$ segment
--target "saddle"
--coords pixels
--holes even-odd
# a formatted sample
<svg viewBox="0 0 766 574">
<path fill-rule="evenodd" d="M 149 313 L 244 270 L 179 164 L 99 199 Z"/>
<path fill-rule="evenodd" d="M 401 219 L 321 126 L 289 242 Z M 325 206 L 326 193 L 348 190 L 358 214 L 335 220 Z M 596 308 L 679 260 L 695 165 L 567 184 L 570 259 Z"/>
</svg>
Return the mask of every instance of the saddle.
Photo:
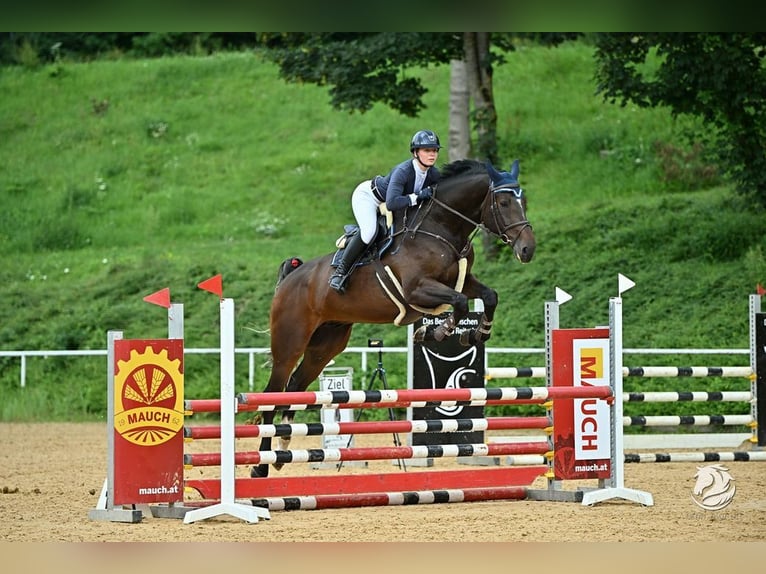
<svg viewBox="0 0 766 574">
<path fill-rule="evenodd" d="M 390 249 L 393 242 L 394 229 L 393 220 L 393 213 L 386 208 L 385 203 L 380 203 L 376 232 L 373 240 L 365 251 L 355 264 L 352 269 L 354 269 L 358 266 L 366 265 L 375 260 L 379 259 Z M 348 240 L 360 231 L 357 224 L 348 224 L 344 226 L 344 234 L 339 237 L 336 241 L 337 250 L 333 256 L 331 264 L 332 268 L 337 267 Z"/>
</svg>

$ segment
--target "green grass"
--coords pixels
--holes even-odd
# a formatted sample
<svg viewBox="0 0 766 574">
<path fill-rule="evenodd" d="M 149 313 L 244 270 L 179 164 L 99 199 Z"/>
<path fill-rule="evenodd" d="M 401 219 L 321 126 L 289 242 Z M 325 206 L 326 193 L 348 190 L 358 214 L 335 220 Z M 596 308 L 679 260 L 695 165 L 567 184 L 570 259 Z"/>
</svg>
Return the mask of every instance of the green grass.
<svg viewBox="0 0 766 574">
<path fill-rule="evenodd" d="M 197 282 L 221 272 L 226 296 L 237 300 L 237 347 L 268 347 L 268 314 L 277 265 L 292 254 L 307 259 L 329 252 L 345 224 L 351 221 L 350 193 L 360 180 L 385 171 L 407 156 L 408 137 L 423 126 L 433 129 L 447 142 L 448 68 L 408 70 L 425 78 L 427 108 L 419 119 L 405 118 L 380 105 L 364 115 L 332 111 L 326 90 L 312 85 L 284 84 L 275 67 L 251 53 L 208 56 L 68 63 L 34 69 L 0 69 L 0 199 L 0 349 L 104 349 L 109 329 L 122 329 L 129 338 L 163 337 L 167 332 L 164 311 L 141 301 L 148 294 L 168 286 L 174 301 L 185 303 L 187 347 L 213 347 L 218 345 L 218 308 L 213 297 L 196 289 Z M 688 161 L 672 174 L 656 142 L 682 149 L 681 132 L 695 123 L 673 119 L 667 110 L 611 106 L 594 95 L 592 50 L 584 42 L 554 49 L 522 46 L 494 71 L 500 148 L 504 167 L 518 156 L 539 246 L 534 261 L 522 267 L 505 252 L 496 261 L 483 258 L 478 240 L 477 275 L 501 294 L 492 346 L 543 347 L 544 304 L 559 286 L 576 297 L 562 309 L 562 327 L 601 325 L 608 321 L 608 297 L 616 295 L 618 272 L 638 283 L 624 298 L 625 347 L 744 348 L 748 346 L 747 296 L 766 278 L 766 219 L 739 200 L 725 183 L 697 178 L 699 162 Z M 26 389 L 18 389 L 19 367 L 16 359 L 0 359 L 0 420 L 101 419 L 105 408 L 103 359 L 48 359 L 29 359 Z M 186 364 L 187 397 L 213 396 L 217 389 L 217 360 L 193 355 Z M 387 345 L 404 346 L 406 328 L 358 325 L 350 345 L 364 346 L 368 337 L 383 337 Z M 404 361 L 385 356 L 391 386 L 405 385 Z M 238 388 L 244 384 L 248 365 L 238 359 Z M 541 364 L 539 357 L 519 357 L 517 365 Z M 269 369 L 257 369 L 257 386 L 264 385 Z M 722 357 L 720 362 L 742 364 L 744 357 Z"/>
</svg>

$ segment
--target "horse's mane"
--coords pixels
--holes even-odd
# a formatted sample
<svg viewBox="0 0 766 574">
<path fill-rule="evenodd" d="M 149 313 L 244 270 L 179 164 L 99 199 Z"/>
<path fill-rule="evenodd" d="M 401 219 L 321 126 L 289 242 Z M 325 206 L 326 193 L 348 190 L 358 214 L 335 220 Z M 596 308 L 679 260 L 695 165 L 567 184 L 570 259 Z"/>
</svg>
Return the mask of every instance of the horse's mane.
<svg viewBox="0 0 766 574">
<path fill-rule="evenodd" d="M 469 175 L 481 173 L 487 174 L 486 165 L 482 162 L 470 159 L 463 159 L 454 161 L 439 168 L 440 174 L 442 179 L 452 178 L 461 175 Z"/>
</svg>

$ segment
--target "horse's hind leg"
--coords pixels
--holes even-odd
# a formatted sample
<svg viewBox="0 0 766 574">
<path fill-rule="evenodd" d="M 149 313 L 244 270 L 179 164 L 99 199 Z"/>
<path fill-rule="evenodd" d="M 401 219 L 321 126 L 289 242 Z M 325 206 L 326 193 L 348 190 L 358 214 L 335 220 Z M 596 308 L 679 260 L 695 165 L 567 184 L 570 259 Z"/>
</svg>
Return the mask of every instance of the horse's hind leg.
<svg viewBox="0 0 766 574">
<path fill-rule="evenodd" d="M 304 353 L 303 359 L 298 367 L 291 376 L 286 389 L 289 392 L 304 392 L 312 382 L 318 378 L 322 371 L 332 359 L 345 349 L 349 341 L 353 324 L 325 323 L 315 331 Z M 293 422 L 295 413 L 291 411 L 284 411 L 281 418 L 281 423 L 288 424 Z M 290 436 L 280 437 L 280 448 L 285 450 L 289 447 Z M 282 465 L 274 464 L 275 468 L 279 469 Z"/>
<path fill-rule="evenodd" d="M 291 373 L 302 354 L 305 343 L 311 338 L 308 332 L 299 336 L 294 331 L 286 333 L 279 331 L 279 325 L 290 325 L 290 321 L 282 321 L 277 327 L 272 321 L 272 357 L 273 361 L 272 368 L 268 383 L 263 392 L 282 392 L 291 377 Z M 251 477 L 268 477 L 269 468 L 266 463 L 251 468 Z M 275 416 L 275 410 L 262 411 L 261 424 L 273 424 Z M 259 444 L 259 451 L 267 451 L 272 450 L 272 437 L 262 437 Z"/>
<path fill-rule="evenodd" d="M 296 369 L 290 375 L 286 370 L 286 365 L 294 365 L 296 361 L 275 362 L 272 368 L 271 376 L 265 392 L 280 391 L 285 390 L 290 392 L 303 391 L 317 378 L 328 362 L 345 349 L 351 334 L 353 324 L 326 323 L 317 328 L 311 337 L 303 354 L 303 359 Z M 262 464 L 251 468 L 251 477 L 267 477 L 269 472 L 268 465 Z M 267 451 L 272 449 L 272 437 L 263 437 L 260 442 L 259 451 Z M 264 411 L 262 424 L 272 424 L 275 417 L 275 411 Z M 294 420 L 294 411 L 283 411 L 281 421 L 287 425 Z M 290 441 L 290 436 L 280 438 L 280 447 L 286 450 Z M 282 388 L 281 381 L 288 380 L 286 388 Z M 283 464 L 274 464 L 275 469 L 279 470 Z"/>
<path fill-rule="evenodd" d="M 263 392 L 282 392 L 284 384 L 283 381 L 287 380 L 291 370 L 297 360 L 297 356 L 292 362 L 282 362 L 273 364 L 271 374 L 267 385 Z M 267 464 L 263 464 L 256 466 L 252 466 L 250 474 L 254 478 L 268 477 L 269 468 Z M 272 410 L 262 412 L 260 424 L 272 424 L 276 413 Z M 258 451 L 268 451 L 272 449 L 272 437 L 263 437 L 260 441 Z"/>
</svg>

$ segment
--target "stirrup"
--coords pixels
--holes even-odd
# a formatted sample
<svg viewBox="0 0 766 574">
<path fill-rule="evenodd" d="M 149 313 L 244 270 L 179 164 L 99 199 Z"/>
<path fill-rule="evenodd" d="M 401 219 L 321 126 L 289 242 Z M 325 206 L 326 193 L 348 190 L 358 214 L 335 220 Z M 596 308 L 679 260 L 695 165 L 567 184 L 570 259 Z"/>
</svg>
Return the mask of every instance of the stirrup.
<svg viewBox="0 0 766 574">
<path fill-rule="evenodd" d="M 340 293 L 344 293 L 345 289 L 345 283 L 348 276 L 347 274 L 335 273 L 330 278 L 328 282 L 331 288 Z"/>
</svg>

